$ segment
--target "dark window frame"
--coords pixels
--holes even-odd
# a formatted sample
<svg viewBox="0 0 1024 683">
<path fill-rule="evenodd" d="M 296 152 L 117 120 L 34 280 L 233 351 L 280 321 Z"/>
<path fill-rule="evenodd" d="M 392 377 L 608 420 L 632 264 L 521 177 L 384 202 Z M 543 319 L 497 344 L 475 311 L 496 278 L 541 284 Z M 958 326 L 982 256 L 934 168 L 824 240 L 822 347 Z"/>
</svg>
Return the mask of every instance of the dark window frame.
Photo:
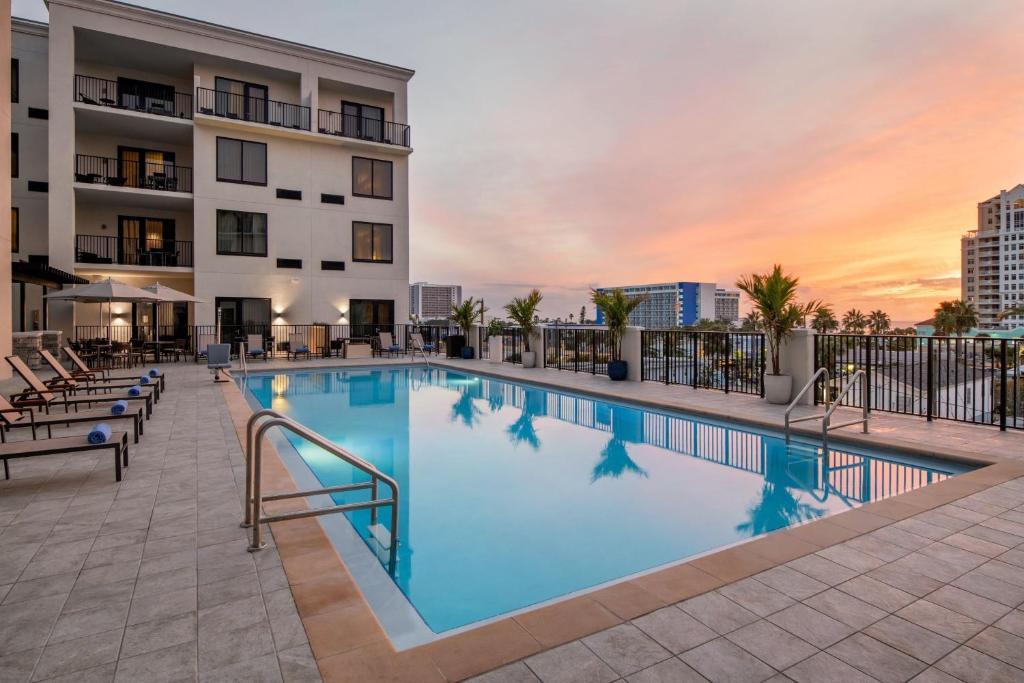
<svg viewBox="0 0 1024 683">
<path fill-rule="evenodd" d="M 15 132 L 11 132 L 11 178 L 18 178 L 20 169 L 19 152 L 19 133 Z"/>
<path fill-rule="evenodd" d="M 19 207 L 12 207 L 11 246 L 11 252 L 16 253 L 20 252 L 20 214 Z"/>
<path fill-rule="evenodd" d="M 358 197 L 393 201 L 394 197 L 394 162 L 389 160 L 376 159 L 368 157 L 352 156 L 352 195 Z M 390 179 L 391 192 L 389 196 L 380 196 L 373 194 L 374 181 L 376 173 L 376 164 L 388 164 Z M 356 165 L 357 161 L 369 161 L 371 164 L 371 176 L 370 180 L 371 194 L 364 194 L 356 191 Z"/>
<path fill-rule="evenodd" d="M 263 258 L 267 258 L 269 251 L 269 219 L 268 214 L 261 212 L 256 212 L 228 209 L 217 209 L 215 221 L 215 246 L 217 255 L 236 256 Z M 245 215 L 260 215 L 264 216 L 264 249 L 263 253 L 239 251 L 222 251 L 220 248 L 220 217 L 222 213 L 231 213 Z"/>
<path fill-rule="evenodd" d="M 20 99 L 20 63 L 18 58 L 11 58 L 11 103 L 19 103 Z"/>
<path fill-rule="evenodd" d="M 394 224 L 367 222 L 369 221 L 352 221 L 352 261 L 358 263 L 391 264 L 394 262 Z M 366 225 L 371 227 L 371 253 L 373 250 L 373 245 L 376 240 L 377 227 L 386 227 L 390 229 L 391 235 L 391 258 L 387 259 L 363 259 L 356 256 L 356 225 Z"/>
<path fill-rule="evenodd" d="M 268 186 L 268 166 L 269 148 L 267 143 L 223 136 L 217 136 L 215 143 L 215 163 L 216 181 L 229 183 L 263 187 Z M 239 168 L 242 173 L 242 179 L 234 179 L 221 177 L 220 172 L 220 140 L 232 141 L 240 143 L 241 156 L 239 162 Z M 263 182 L 250 181 L 244 179 L 245 157 L 245 148 L 246 144 L 262 146 L 264 151 L 263 158 Z"/>
</svg>

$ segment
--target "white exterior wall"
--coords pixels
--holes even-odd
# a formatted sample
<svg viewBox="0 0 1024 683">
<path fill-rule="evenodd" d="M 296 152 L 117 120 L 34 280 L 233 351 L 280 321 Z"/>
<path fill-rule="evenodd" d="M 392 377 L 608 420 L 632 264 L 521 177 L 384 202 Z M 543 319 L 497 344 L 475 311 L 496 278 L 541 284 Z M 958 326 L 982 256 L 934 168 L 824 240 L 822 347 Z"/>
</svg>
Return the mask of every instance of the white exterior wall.
<svg viewBox="0 0 1024 683">
<path fill-rule="evenodd" d="M 50 178 L 50 195 L 40 195 L 36 220 L 46 226 L 39 248 L 57 268 L 92 278 L 109 275 L 140 285 L 159 280 L 195 294 L 208 303 L 196 304 L 193 323 L 214 323 L 216 297 L 269 298 L 276 323 L 346 322 L 350 299 L 394 300 L 394 322 L 408 319 L 409 226 L 408 209 L 408 148 L 318 134 L 317 106 L 338 112 L 341 98 L 384 107 L 386 120 L 407 123 L 406 85 L 411 71 L 104 0 L 51 0 L 49 40 L 37 39 L 44 99 L 37 106 L 49 106 L 51 127 L 42 126 L 39 140 L 21 145 L 23 163 L 31 154 L 41 161 L 40 179 Z M 121 76 L 171 85 L 180 92 L 194 92 L 195 87 L 214 88 L 217 75 L 267 86 L 269 99 L 311 107 L 310 132 L 196 114 L 194 123 L 73 103 L 73 74 L 113 80 Z M 193 241 L 194 267 L 167 269 L 74 264 L 75 234 L 117 236 L 117 215 L 175 218 L 176 239 Z M 89 186 L 76 191 L 71 170 L 75 153 L 116 158 L 119 145 L 174 152 L 176 165 L 193 168 L 193 193 L 164 202 L 134 190 Z M 218 208 L 265 213 L 269 220 L 267 257 L 230 256 L 216 254 L 216 216 Z M 216 138 L 220 136 L 267 143 L 267 186 L 256 186 L 216 181 Z M 191 62 L 191 74 L 155 74 L 126 59 L 104 60 L 82 48 L 87 32 L 103 33 L 103 41 L 134 40 L 152 44 L 154 54 L 167 49 L 169 70 L 181 71 L 181 64 Z M 393 201 L 352 197 L 352 156 L 393 161 Z M 393 263 L 352 263 L 352 221 L 393 224 Z M 50 305 L 50 326 L 72 332 L 72 307 L 66 303 Z M 302 270 L 276 268 L 276 258 L 302 259 Z M 345 271 L 321 271 L 320 260 L 345 261 Z M 344 195 L 345 205 L 322 204 L 320 193 Z M 277 199 L 278 189 L 301 190 L 302 200 Z M 96 320 L 92 307 L 78 306 L 80 322 Z M 152 121 L 153 138 L 145 136 Z M 81 125 L 85 113 L 90 126 Z"/>
</svg>

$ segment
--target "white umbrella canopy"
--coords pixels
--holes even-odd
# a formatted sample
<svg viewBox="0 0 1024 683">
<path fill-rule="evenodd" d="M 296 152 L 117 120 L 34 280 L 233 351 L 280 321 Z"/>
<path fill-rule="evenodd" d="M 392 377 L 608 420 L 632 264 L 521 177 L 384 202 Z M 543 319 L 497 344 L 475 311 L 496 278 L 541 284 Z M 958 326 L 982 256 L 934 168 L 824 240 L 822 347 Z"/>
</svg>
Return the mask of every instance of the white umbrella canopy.
<svg viewBox="0 0 1024 683">
<path fill-rule="evenodd" d="M 157 282 L 142 288 L 146 291 L 151 293 L 157 297 L 159 302 L 175 302 L 198 303 L 205 303 L 205 300 L 200 299 L 193 296 Z"/>
<path fill-rule="evenodd" d="M 161 300 L 153 292 L 131 286 L 108 277 L 108 279 L 86 285 L 82 285 L 48 294 L 46 298 L 52 300 L 62 300 L 79 301 L 88 303 L 133 302 L 157 302 Z"/>
</svg>

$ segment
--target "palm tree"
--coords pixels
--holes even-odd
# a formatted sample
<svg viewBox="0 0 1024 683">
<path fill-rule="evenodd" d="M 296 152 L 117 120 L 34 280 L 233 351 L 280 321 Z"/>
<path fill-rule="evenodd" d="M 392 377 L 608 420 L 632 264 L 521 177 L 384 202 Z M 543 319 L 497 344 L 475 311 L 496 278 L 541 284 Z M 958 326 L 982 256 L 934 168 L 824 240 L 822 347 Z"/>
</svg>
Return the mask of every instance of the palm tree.
<svg viewBox="0 0 1024 683">
<path fill-rule="evenodd" d="M 641 304 L 646 300 L 646 295 L 627 296 L 622 289 L 617 288 L 610 291 L 591 290 L 591 300 L 603 313 L 608 332 L 611 360 L 616 361 L 621 359 L 621 340 L 626 327 L 629 322 L 629 315 Z"/>
<path fill-rule="evenodd" d="M 799 282 L 798 278 L 784 273 L 781 265 L 776 264 L 771 272 L 766 274 L 753 274 L 741 277 L 736 283 L 736 287 L 747 294 L 763 321 L 763 326 L 771 363 L 771 375 L 780 375 L 780 357 L 781 345 L 804 318 L 815 313 L 822 304 L 818 301 L 812 301 L 806 304 L 799 304 L 796 300 L 796 292 Z"/>
<path fill-rule="evenodd" d="M 816 311 L 812 320 L 811 327 L 820 334 L 826 334 L 839 328 L 839 324 L 831 307 L 824 304 Z"/>
<path fill-rule="evenodd" d="M 863 334 L 868 325 L 868 318 L 858 309 L 854 308 L 847 311 L 844 315 L 842 321 L 842 328 L 845 333 L 858 334 Z"/>
<path fill-rule="evenodd" d="M 763 321 L 760 314 L 757 310 L 751 311 L 745 316 L 741 325 L 741 330 L 750 332 L 759 331 L 763 325 Z"/>
<path fill-rule="evenodd" d="M 935 309 L 933 323 L 937 334 L 961 336 L 978 325 L 978 315 L 972 304 L 958 299 L 950 301 L 944 301 Z"/>
<path fill-rule="evenodd" d="M 780 483 L 765 481 L 758 501 L 747 509 L 748 521 L 737 525 L 736 530 L 754 536 L 762 534 L 801 522 L 818 518 L 824 514 L 824 509 L 798 501 L 788 487 Z"/>
<path fill-rule="evenodd" d="M 612 437 L 601 453 L 601 459 L 595 466 L 592 472 L 591 480 L 592 484 L 599 479 L 605 477 L 620 478 L 626 471 L 635 473 L 645 478 L 649 477 L 647 471 L 640 467 L 629 455 L 624 441 L 616 437 Z"/>
<path fill-rule="evenodd" d="M 451 422 L 455 423 L 460 422 L 465 426 L 472 429 L 479 421 L 480 416 L 484 413 L 473 403 L 473 394 L 464 387 L 460 392 L 459 399 L 453 404 L 450 417 Z"/>
<path fill-rule="evenodd" d="M 524 352 L 530 352 L 530 338 L 539 320 L 537 313 L 538 307 L 543 298 L 541 292 L 535 288 L 525 297 L 514 297 L 504 308 L 511 320 L 519 325 L 522 331 L 524 348 Z"/>
<path fill-rule="evenodd" d="M 1008 317 L 1017 316 L 1024 316 L 1024 306 L 1017 306 L 1012 308 L 1004 310 L 998 314 L 997 318 L 1001 320 Z"/>
<path fill-rule="evenodd" d="M 871 312 L 868 317 L 868 323 L 871 329 L 872 334 L 877 335 L 884 334 L 890 330 L 891 326 L 891 320 L 888 314 L 878 309 Z"/>
<path fill-rule="evenodd" d="M 467 338 L 468 339 L 476 320 L 476 317 L 485 313 L 487 309 L 481 307 L 481 302 L 474 299 L 474 297 L 469 297 L 460 304 L 451 306 L 450 320 L 460 327 Z"/>
</svg>

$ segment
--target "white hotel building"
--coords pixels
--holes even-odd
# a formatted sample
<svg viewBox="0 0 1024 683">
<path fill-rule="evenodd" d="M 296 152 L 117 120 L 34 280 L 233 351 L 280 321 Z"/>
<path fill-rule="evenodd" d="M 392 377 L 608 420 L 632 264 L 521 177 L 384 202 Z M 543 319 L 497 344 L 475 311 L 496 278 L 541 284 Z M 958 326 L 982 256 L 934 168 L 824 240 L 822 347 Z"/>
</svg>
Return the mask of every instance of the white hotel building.
<svg viewBox="0 0 1024 683">
<path fill-rule="evenodd" d="M 961 239 L 961 299 L 974 305 L 978 313 L 979 327 L 983 329 L 1001 329 L 1010 330 L 1024 326 L 1024 316 L 1008 316 L 1000 321 L 998 314 L 1003 310 L 1024 305 L 1024 185 L 1018 185 L 978 204 L 978 217 L 977 228 L 967 232 Z"/>
<path fill-rule="evenodd" d="M 49 0 L 49 25 L 15 19 L 12 28 L 12 75 L 17 81 L 18 100 L 12 104 L 13 200 L 17 223 L 13 260 L 42 263 L 93 281 L 110 276 L 139 287 L 158 282 L 198 296 L 204 303 L 160 307 L 159 323 L 183 332 L 189 324 L 214 324 L 218 308 L 224 323 L 400 323 L 409 317 L 408 159 L 412 150 L 407 111 L 407 86 L 412 70 L 108 0 Z M 43 314 L 42 288 L 30 285 L 13 291 L 14 330 L 46 327 L 72 333 L 75 325 L 100 324 L 99 306 L 52 302 Z M 115 324 L 150 325 L 154 314 L 149 304 L 114 304 Z"/>
</svg>

